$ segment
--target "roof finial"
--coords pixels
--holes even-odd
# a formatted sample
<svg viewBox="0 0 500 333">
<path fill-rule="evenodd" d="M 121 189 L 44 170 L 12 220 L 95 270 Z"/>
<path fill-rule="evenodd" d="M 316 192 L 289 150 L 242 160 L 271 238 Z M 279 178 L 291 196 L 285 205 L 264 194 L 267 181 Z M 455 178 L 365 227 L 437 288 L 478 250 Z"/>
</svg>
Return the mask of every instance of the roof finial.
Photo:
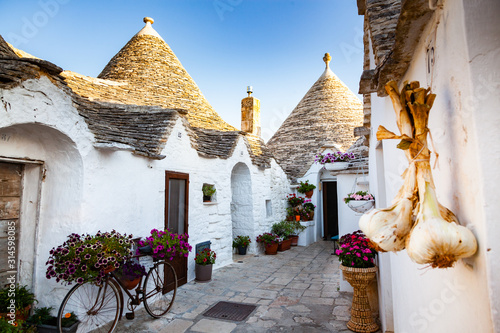
<svg viewBox="0 0 500 333">
<path fill-rule="evenodd" d="M 251 86 L 247 86 L 247 89 L 248 97 L 251 97 L 252 91 L 253 93 L 253 87 Z"/>
<path fill-rule="evenodd" d="M 143 18 L 144 23 L 148 23 L 148 22 L 152 24 L 154 23 L 154 19 L 150 17 L 144 17 L 144 20 Z"/>
<path fill-rule="evenodd" d="M 325 57 L 324 55 L 323 59 L 326 65 L 326 68 L 329 68 L 329 63 L 331 60 L 332 59 L 329 53 L 325 53 Z"/>
</svg>

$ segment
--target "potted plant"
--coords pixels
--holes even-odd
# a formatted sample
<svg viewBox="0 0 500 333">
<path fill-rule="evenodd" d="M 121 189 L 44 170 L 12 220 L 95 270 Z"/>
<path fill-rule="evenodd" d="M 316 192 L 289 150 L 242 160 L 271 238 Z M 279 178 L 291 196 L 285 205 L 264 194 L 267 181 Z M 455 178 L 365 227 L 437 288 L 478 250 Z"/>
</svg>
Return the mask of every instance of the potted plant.
<svg viewBox="0 0 500 333">
<path fill-rule="evenodd" d="M 195 256 L 195 264 L 196 262 L 195 269 L 196 281 L 201 282 L 208 282 L 211 280 L 213 263 L 214 265 L 216 258 L 216 253 L 208 248 L 204 249 Z"/>
<path fill-rule="evenodd" d="M 37 333 L 37 330 L 35 326 L 31 325 L 30 325 L 22 320 L 11 321 L 8 317 L 6 318 L 2 317 L 1 319 L 0 317 L 0 332 L 5 333 Z"/>
<path fill-rule="evenodd" d="M 315 163 L 319 163 L 324 165 L 325 169 L 330 170 L 340 170 L 347 169 L 349 165 L 349 161 L 353 160 L 355 157 L 353 153 L 345 153 L 338 151 L 333 153 L 321 154 L 316 155 Z"/>
<path fill-rule="evenodd" d="M 259 243 L 263 244 L 265 247 L 265 253 L 269 255 L 273 255 L 277 254 L 278 249 L 278 245 L 279 243 L 282 239 L 278 236 L 274 234 L 270 233 L 265 233 L 261 235 L 260 235 L 256 238 L 256 242 Z"/>
<path fill-rule="evenodd" d="M 343 273 L 343 277 L 350 283 L 354 290 L 354 295 L 351 310 L 351 317 L 346 326 L 351 330 L 357 332 L 375 332 L 379 328 L 373 318 L 369 304 L 367 301 L 367 293 L 366 289 L 371 281 L 375 278 L 377 269 L 374 259 L 377 253 L 374 248 L 370 245 L 370 240 L 359 230 L 352 233 L 342 236 L 339 241 L 339 249 L 335 250 L 341 262 L 340 268 Z"/>
<path fill-rule="evenodd" d="M 313 194 L 313 192 L 316 187 L 314 184 L 309 184 L 307 179 L 306 182 L 304 182 L 300 181 L 300 184 L 297 190 L 300 193 L 305 194 L 306 198 L 311 198 Z"/>
<path fill-rule="evenodd" d="M 294 228 L 289 222 L 285 220 L 280 222 L 272 224 L 271 229 L 272 233 L 278 235 L 283 240 L 279 243 L 278 247 L 278 251 L 284 251 L 290 249 L 291 245 L 291 239 L 288 237 L 294 233 Z"/>
<path fill-rule="evenodd" d="M 131 249 L 133 242 L 132 235 L 121 234 L 113 230 L 114 231 L 101 233 L 99 230 L 95 235 L 79 235 L 74 233 L 68 236 L 68 240 L 61 245 L 52 249 L 47 263 L 48 267 L 46 273 L 48 279 L 55 278 L 57 282 L 64 281 L 69 285 L 75 282 L 81 284 L 87 281 L 95 281 L 99 284 L 106 273 L 120 267 L 120 263 L 131 257 Z"/>
<path fill-rule="evenodd" d="M 307 227 L 302 225 L 299 221 L 291 220 L 293 221 L 288 221 L 292 227 L 293 228 L 293 232 L 290 236 L 291 242 L 291 246 L 297 246 L 298 244 L 299 235 L 302 231 L 306 229 Z"/>
<path fill-rule="evenodd" d="M 143 240 L 138 241 L 138 245 L 141 247 L 150 245 L 152 252 L 151 256 L 155 259 L 159 259 L 172 260 L 176 255 L 188 257 L 192 247 L 188 242 L 189 236 L 188 234 L 182 234 L 172 233 L 169 229 L 163 230 L 153 229 L 150 231 L 151 235 Z M 136 254 L 140 253 L 138 248 Z"/>
<path fill-rule="evenodd" d="M 313 220 L 314 215 L 314 211 L 316 207 L 311 201 L 306 199 L 306 202 L 302 205 L 302 209 L 300 211 L 301 219 L 304 221 L 309 221 Z"/>
<path fill-rule="evenodd" d="M 289 203 L 290 207 L 295 207 L 301 205 L 306 200 L 302 197 L 299 197 L 294 194 L 288 194 L 286 200 L 287 198 L 288 205 Z"/>
<path fill-rule="evenodd" d="M 204 184 L 202 188 L 203 196 L 203 202 L 211 202 L 212 200 L 212 196 L 215 194 L 216 190 L 214 185 Z"/>
<path fill-rule="evenodd" d="M 37 302 L 33 293 L 25 286 L 20 286 L 16 284 L 8 284 L 0 290 L 0 318 L 6 318 L 9 322 L 10 320 L 21 321 L 25 321 L 28 317 L 30 309 L 33 303 Z"/>
<path fill-rule="evenodd" d="M 242 235 L 235 237 L 232 244 L 233 248 L 237 248 L 240 255 L 246 255 L 247 248 L 251 242 L 250 236 L 240 236 Z"/>
<path fill-rule="evenodd" d="M 34 314 L 28 319 L 28 323 L 37 327 L 37 333 L 59 333 L 57 326 L 57 318 L 51 315 L 53 308 L 51 307 L 43 307 L 35 309 Z M 62 332 L 73 333 L 77 331 L 80 322 L 75 314 L 73 312 L 65 314 L 61 321 L 62 327 Z"/>
<path fill-rule="evenodd" d="M 373 208 L 374 204 L 374 196 L 366 191 L 358 191 L 353 193 L 349 193 L 343 200 L 352 210 L 358 213 L 364 213 Z"/>
<path fill-rule="evenodd" d="M 141 277 L 146 275 L 146 271 L 144 267 L 137 262 L 131 260 L 127 260 L 119 269 L 117 269 L 115 273 L 120 280 L 123 285 L 126 289 L 131 290 L 135 288 L 139 284 Z"/>
</svg>

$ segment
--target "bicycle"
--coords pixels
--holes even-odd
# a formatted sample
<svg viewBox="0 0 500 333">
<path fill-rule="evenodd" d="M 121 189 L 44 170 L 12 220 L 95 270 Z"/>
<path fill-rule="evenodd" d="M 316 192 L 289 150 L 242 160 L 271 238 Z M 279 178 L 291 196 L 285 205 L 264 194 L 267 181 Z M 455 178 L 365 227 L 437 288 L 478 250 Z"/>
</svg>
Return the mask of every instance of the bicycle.
<svg viewBox="0 0 500 333">
<path fill-rule="evenodd" d="M 129 297 L 126 308 L 132 312 L 126 313 L 126 319 L 133 319 L 135 315 L 133 310 L 143 302 L 146 310 L 153 318 L 158 318 L 166 314 L 172 306 L 175 299 L 177 287 L 177 275 L 171 264 L 163 260 L 153 258 L 153 265 L 149 270 L 143 282 L 143 277 L 141 277 L 133 296 L 114 272 L 107 272 L 103 281 L 99 286 L 91 281 L 76 285 L 67 293 L 60 306 L 57 318 L 57 326 L 60 333 L 64 332 L 62 325 L 63 316 L 69 313 L 74 313 L 80 322 L 77 332 L 113 332 L 123 314 L 124 299 L 122 289 Z M 151 248 L 147 246 L 139 249 L 141 254 L 132 257 L 137 258 L 151 255 Z"/>
</svg>

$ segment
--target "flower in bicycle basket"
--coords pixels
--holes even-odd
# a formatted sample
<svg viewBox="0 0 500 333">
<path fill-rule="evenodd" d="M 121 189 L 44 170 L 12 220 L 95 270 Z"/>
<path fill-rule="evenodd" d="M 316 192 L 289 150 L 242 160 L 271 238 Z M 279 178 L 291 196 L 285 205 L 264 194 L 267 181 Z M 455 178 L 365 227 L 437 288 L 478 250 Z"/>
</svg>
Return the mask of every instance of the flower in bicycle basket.
<svg viewBox="0 0 500 333">
<path fill-rule="evenodd" d="M 79 235 L 74 233 L 68 236 L 68 239 L 61 245 L 53 248 L 49 253 L 50 254 L 47 263 L 48 267 L 46 273 L 48 279 L 55 278 L 57 283 L 63 281 L 69 285 L 75 282 L 81 284 L 87 281 L 94 281 L 99 284 L 105 275 L 104 271 L 110 264 L 115 263 L 115 268 L 117 263 L 127 260 L 131 255 L 131 249 L 133 242 L 132 235 L 121 234 L 113 230 L 110 232 L 103 232 L 99 231 L 94 235 Z"/>
<path fill-rule="evenodd" d="M 188 257 L 192 247 L 188 242 L 189 234 L 182 234 L 172 233 L 168 228 L 164 231 L 155 229 L 151 229 L 151 235 L 144 240 L 139 241 L 138 244 L 141 247 L 149 245 L 153 251 L 152 257 L 157 259 L 172 260 L 176 255 Z M 137 250 L 137 254 L 139 254 L 139 250 Z"/>
<path fill-rule="evenodd" d="M 207 265 L 214 264 L 216 259 L 216 253 L 208 248 L 206 248 L 197 254 L 194 259 L 196 264 L 203 265 Z"/>
<path fill-rule="evenodd" d="M 146 275 L 146 271 L 144 267 L 138 263 L 131 260 L 129 260 L 124 263 L 115 273 L 121 278 L 125 280 L 134 280 L 141 277 Z"/>
<path fill-rule="evenodd" d="M 64 317 L 66 318 L 70 318 L 71 317 L 71 313 L 66 313 Z"/>
</svg>

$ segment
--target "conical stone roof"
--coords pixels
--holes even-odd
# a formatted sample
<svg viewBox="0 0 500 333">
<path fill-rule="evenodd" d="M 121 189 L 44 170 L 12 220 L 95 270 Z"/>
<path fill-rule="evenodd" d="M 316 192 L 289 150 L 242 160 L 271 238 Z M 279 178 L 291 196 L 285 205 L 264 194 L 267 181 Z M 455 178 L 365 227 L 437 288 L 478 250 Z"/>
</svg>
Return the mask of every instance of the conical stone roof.
<svg viewBox="0 0 500 333">
<path fill-rule="evenodd" d="M 362 103 L 359 99 L 329 68 L 330 54 L 325 54 L 324 60 L 326 64 L 326 69 L 283 123 L 267 144 L 269 148 L 280 165 L 291 178 L 298 178 L 303 177 L 314 161 L 316 156 L 320 151 L 322 146 L 326 144 L 338 146 L 345 151 L 356 141 L 353 132 L 355 127 L 362 126 L 363 118 L 363 108 Z"/>
<path fill-rule="evenodd" d="M 238 130 L 225 122 L 215 111 L 205 98 L 196 84 L 184 68 L 169 46 L 152 27 L 153 20 L 149 18 L 143 18 L 146 24 L 110 61 L 99 75 L 97 79 L 66 71 L 63 74 L 66 78 L 70 87 L 77 93 L 90 99 L 117 103 L 156 106 L 174 109 L 183 109 L 188 111 L 187 118 L 191 126 L 218 130 L 231 131 Z"/>
</svg>

